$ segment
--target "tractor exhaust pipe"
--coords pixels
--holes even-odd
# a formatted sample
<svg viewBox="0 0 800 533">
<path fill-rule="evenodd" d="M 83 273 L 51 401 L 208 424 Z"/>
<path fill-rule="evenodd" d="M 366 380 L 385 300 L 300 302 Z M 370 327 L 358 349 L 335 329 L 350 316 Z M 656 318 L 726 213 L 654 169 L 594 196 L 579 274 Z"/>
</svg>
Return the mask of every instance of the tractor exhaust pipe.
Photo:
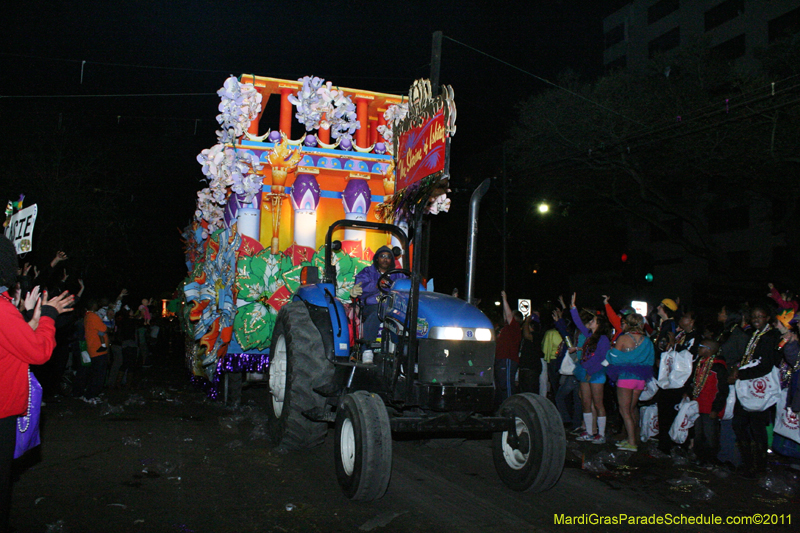
<svg viewBox="0 0 800 533">
<path fill-rule="evenodd" d="M 469 234 L 467 250 L 467 268 L 466 291 L 466 301 L 471 304 L 474 303 L 473 292 L 473 285 L 474 281 L 478 225 L 478 220 L 479 206 L 482 198 L 486 193 L 489 190 L 491 179 L 487 178 L 477 187 L 471 195 L 469 213 Z"/>
</svg>

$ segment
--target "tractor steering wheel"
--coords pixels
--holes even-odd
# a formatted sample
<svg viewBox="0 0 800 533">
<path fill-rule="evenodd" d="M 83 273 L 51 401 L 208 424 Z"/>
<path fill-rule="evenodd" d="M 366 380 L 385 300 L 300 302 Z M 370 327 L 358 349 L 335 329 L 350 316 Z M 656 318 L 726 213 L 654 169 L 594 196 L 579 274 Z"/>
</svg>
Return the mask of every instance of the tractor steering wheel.
<svg viewBox="0 0 800 533">
<path fill-rule="evenodd" d="M 394 274 L 403 274 L 410 278 L 412 274 L 409 270 L 405 269 L 390 269 L 381 275 L 377 282 L 377 286 L 379 290 L 383 293 L 388 293 L 393 283 L 390 279 L 390 276 Z"/>
</svg>

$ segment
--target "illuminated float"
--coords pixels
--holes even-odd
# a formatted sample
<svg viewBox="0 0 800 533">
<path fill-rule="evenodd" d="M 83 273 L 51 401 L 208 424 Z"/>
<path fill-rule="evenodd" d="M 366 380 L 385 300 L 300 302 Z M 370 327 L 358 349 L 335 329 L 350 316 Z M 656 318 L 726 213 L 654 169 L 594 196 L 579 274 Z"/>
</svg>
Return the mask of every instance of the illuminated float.
<svg viewBox="0 0 800 533">
<path fill-rule="evenodd" d="M 308 77 L 296 81 L 248 75 L 228 78 L 218 93 L 221 98 L 217 144 L 197 156 L 209 186 L 199 192 L 194 220 L 182 233 L 189 275 L 184 282 L 185 307 L 182 315 L 187 341 L 187 365 L 198 379 L 215 384 L 225 372 L 263 372 L 269 363 L 268 352 L 276 314 L 299 286 L 302 266 L 323 266 L 325 233 L 330 225 L 340 218 L 395 223 L 407 231 L 402 195 L 395 182 L 393 125 L 406 118 L 408 97 L 338 87 L 320 78 Z M 348 228 L 333 235 L 343 246 L 336 254 L 337 298 L 348 299 L 355 274 L 371 263 L 374 251 L 384 245 L 395 245 L 388 234 Z M 258 135 L 264 107 L 270 98 L 280 98 L 279 127 Z M 305 131 L 297 140 L 292 140 L 292 125 L 297 121 Z M 433 208 L 447 207 L 441 202 Z"/>
</svg>

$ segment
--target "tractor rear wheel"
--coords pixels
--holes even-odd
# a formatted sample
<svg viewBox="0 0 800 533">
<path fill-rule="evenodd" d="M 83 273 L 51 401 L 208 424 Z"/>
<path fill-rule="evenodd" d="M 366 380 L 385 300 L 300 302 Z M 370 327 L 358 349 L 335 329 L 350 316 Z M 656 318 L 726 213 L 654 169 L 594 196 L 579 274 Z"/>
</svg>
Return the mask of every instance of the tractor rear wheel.
<svg viewBox="0 0 800 533">
<path fill-rule="evenodd" d="M 334 366 L 325 358 L 321 335 L 313 323 L 304 302 L 287 303 L 279 312 L 273 333 L 268 374 L 270 395 L 266 407 L 270 438 L 273 445 L 286 450 L 294 450 L 312 448 L 323 443 L 328 430 L 328 423 L 309 420 L 302 413 L 309 410 L 325 407 L 326 399 L 312 390 L 329 382 L 333 377 Z"/>
</svg>

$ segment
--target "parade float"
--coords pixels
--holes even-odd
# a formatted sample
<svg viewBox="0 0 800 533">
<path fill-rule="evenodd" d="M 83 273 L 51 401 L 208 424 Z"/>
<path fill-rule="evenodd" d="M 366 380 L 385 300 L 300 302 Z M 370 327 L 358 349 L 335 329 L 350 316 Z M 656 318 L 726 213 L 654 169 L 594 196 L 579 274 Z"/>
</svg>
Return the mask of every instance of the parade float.
<svg viewBox="0 0 800 533">
<path fill-rule="evenodd" d="M 341 219 L 391 223 L 407 231 L 408 214 L 403 205 L 414 194 L 436 194 L 428 208 L 429 212 L 446 211 L 450 205 L 443 190 L 424 190 L 426 183 L 396 187 L 393 128 L 408 112 L 408 97 L 338 87 L 322 79 L 309 76 L 296 81 L 248 75 L 228 78 L 220 90 L 217 143 L 197 155 L 207 186 L 198 192 L 194 221 L 182 232 L 189 275 L 182 285 L 185 298 L 182 317 L 186 339 L 186 362 L 196 380 L 209 386 L 209 394 L 217 396 L 221 379 L 228 373 L 263 373 L 269 364 L 269 348 L 276 316 L 300 285 L 300 275 L 304 266 L 323 267 L 325 231 L 331 223 Z M 347 228 L 333 237 L 342 243 L 332 258 L 336 268 L 336 297 L 348 301 L 355 274 L 372 262 L 373 252 L 383 245 L 400 245 L 390 234 Z M 269 98 L 280 98 L 279 127 L 258 135 L 265 108 Z M 444 158 L 444 134 L 437 140 L 442 148 L 432 147 L 430 157 Z M 304 133 L 292 140 L 292 123 L 303 125 Z"/>
<path fill-rule="evenodd" d="M 492 433 L 492 456 L 500 479 L 515 491 L 544 491 L 556 485 L 565 464 L 566 440 L 559 412 L 544 396 L 515 393 L 496 408 L 494 382 L 495 339 L 491 321 L 472 304 L 454 296 L 435 293 L 422 275 L 422 244 L 428 239 L 424 216 L 448 210 L 449 150 L 457 119 L 451 86 L 435 92 L 427 80 L 414 81 L 406 101 L 399 96 L 340 88 L 319 78 L 305 77 L 297 82 L 247 76 L 228 79 L 220 92 L 218 143 L 197 156 L 209 185 L 199 192 L 194 223 L 184 231 L 189 276 L 184 284 L 187 361 L 196 379 L 211 385 L 243 373 L 265 375 L 270 397 L 264 404 L 270 441 L 279 451 L 301 450 L 320 446 L 333 423 L 336 477 L 347 498 L 368 502 L 385 496 L 392 473 L 392 435 L 401 433 L 434 434 Z M 370 264 L 374 250 L 392 244 L 396 266 L 381 273 L 376 286 L 381 293 L 375 313 L 382 326 L 378 339 L 364 339 L 358 333 L 357 306 L 346 306 L 356 273 Z M 259 135 L 258 125 L 265 98 L 280 93 L 280 129 Z M 292 111 L 304 128 L 304 135 L 291 139 Z"/>
</svg>

